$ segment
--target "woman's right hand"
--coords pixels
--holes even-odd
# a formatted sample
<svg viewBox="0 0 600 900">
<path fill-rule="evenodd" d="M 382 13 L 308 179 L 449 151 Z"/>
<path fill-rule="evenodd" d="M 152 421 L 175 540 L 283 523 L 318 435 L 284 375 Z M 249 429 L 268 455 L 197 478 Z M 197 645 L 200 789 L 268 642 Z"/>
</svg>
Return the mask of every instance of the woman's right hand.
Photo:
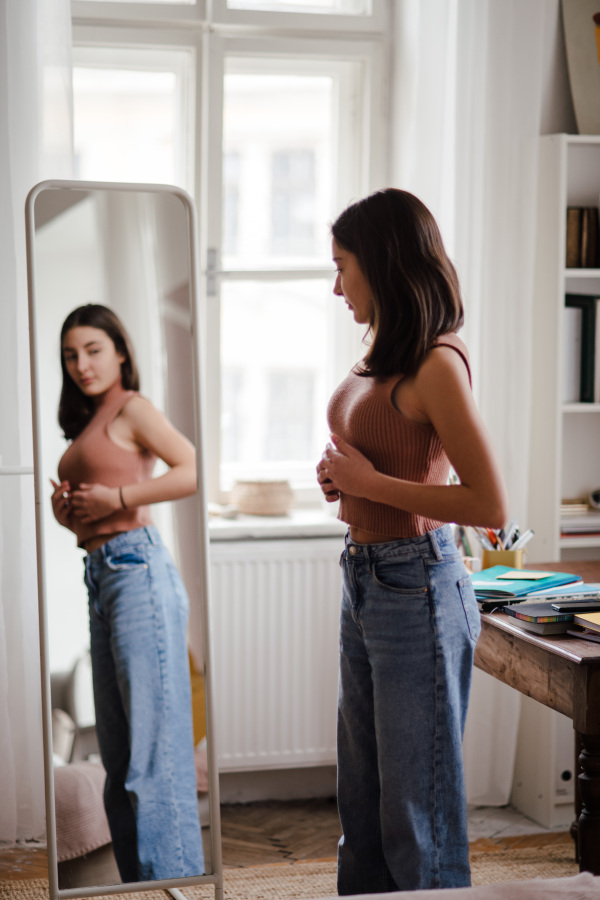
<svg viewBox="0 0 600 900">
<path fill-rule="evenodd" d="M 335 502 L 340 498 L 340 494 L 338 490 L 331 490 L 329 486 L 331 485 L 332 481 L 328 476 L 325 470 L 326 467 L 325 454 L 331 445 L 328 444 L 320 461 L 316 468 L 319 485 L 327 502 Z"/>
<path fill-rule="evenodd" d="M 72 509 L 70 505 L 70 494 L 71 488 L 69 482 L 65 481 L 58 483 L 51 479 L 50 480 L 54 490 L 51 497 L 52 506 L 54 515 L 59 524 L 72 530 Z"/>
</svg>

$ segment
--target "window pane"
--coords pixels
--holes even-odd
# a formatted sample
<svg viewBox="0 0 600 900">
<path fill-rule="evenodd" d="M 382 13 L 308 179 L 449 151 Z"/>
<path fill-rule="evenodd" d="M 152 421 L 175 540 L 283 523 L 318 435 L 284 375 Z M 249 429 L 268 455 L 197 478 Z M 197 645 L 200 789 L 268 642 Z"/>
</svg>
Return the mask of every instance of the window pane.
<svg viewBox="0 0 600 900">
<path fill-rule="evenodd" d="M 189 62 L 188 53 L 169 52 L 168 59 L 161 59 L 161 52 L 137 50 L 136 58 L 147 55 L 147 64 L 136 69 L 115 64 L 114 52 L 107 51 L 105 66 L 96 64 L 102 53 L 94 52 L 94 66 L 75 64 L 73 72 L 74 98 L 74 130 L 76 178 L 94 180 L 174 183 L 186 188 L 188 179 L 184 151 L 185 142 L 181 136 L 181 111 L 185 106 L 182 95 L 185 88 L 182 73 Z"/>
<path fill-rule="evenodd" d="M 262 477 L 283 472 L 285 477 L 313 479 L 316 462 L 327 439 L 326 413 L 328 377 L 331 353 L 328 347 L 331 283 L 323 279 L 261 283 L 248 281 L 225 282 L 222 286 L 221 320 L 222 398 L 222 488 L 228 491 L 236 477 Z"/>
<path fill-rule="evenodd" d="M 365 14 L 368 10 L 367 0 L 228 0 L 227 5 L 229 9 L 259 10 L 313 13 L 345 14 L 349 15 L 354 14 L 358 15 Z"/>
<path fill-rule="evenodd" d="M 265 61 L 263 66 L 281 70 L 272 74 L 228 73 L 225 80 L 224 137 L 223 263 L 225 268 L 320 265 L 329 260 L 328 223 L 331 219 L 335 184 L 334 150 L 336 145 L 335 96 L 336 81 L 333 75 L 287 75 L 281 61 Z"/>
</svg>

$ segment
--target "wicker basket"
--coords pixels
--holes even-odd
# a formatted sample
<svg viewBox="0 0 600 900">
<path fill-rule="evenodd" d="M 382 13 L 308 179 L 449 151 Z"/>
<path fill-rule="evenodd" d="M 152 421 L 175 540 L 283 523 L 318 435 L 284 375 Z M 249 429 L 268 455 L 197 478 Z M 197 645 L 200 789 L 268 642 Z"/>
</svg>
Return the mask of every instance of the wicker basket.
<svg viewBox="0 0 600 900">
<path fill-rule="evenodd" d="M 294 498 L 293 493 L 288 481 L 237 481 L 232 489 L 231 502 L 238 508 L 241 513 L 249 515 L 280 516 L 287 515 L 292 507 Z"/>
</svg>

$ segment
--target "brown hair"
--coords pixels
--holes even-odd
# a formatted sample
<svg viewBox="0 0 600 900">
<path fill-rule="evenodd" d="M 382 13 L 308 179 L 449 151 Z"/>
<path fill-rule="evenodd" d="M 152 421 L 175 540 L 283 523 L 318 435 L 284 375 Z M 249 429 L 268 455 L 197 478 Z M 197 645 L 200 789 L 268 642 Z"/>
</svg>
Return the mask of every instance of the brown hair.
<svg viewBox="0 0 600 900">
<path fill-rule="evenodd" d="M 93 327 L 104 331 L 112 341 L 118 354 L 126 357 L 121 364 L 121 382 L 124 389 L 139 391 L 139 376 L 130 339 L 125 328 L 115 313 L 107 307 L 97 304 L 87 304 L 72 311 L 63 323 L 60 338 L 60 356 L 63 379 L 58 412 L 58 420 L 66 438 L 71 440 L 77 437 L 92 418 L 96 408 L 94 399 L 86 396 L 79 388 L 68 373 L 63 355 L 63 345 L 66 334 L 73 328 L 83 326 Z"/>
<path fill-rule="evenodd" d="M 370 287 L 373 299 L 373 311 L 369 329 L 373 339 L 364 361 L 360 374 L 384 377 L 400 374 L 411 376 L 416 374 L 433 343 L 441 335 L 458 331 L 463 323 L 464 315 L 457 273 L 446 253 L 437 223 L 429 210 L 417 197 L 403 190 L 389 188 L 374 193 L 348 207 L 333 224 L 331 230 L 334 239 L 340 247 L 354 254 Z"/>
</svg>

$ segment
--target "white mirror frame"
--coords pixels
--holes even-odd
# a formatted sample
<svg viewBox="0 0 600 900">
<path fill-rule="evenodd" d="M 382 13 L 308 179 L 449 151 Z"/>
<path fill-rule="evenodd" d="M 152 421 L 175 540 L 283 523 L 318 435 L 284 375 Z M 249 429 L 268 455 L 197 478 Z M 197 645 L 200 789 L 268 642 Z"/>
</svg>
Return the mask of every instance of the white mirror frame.
<svg viewBox="0 0 600 900">
<path fill-rule="evenodd" d="M 183 190 L 173 185 L 49 180 L 36 184 L 28 194 L 25 207 L 26 231 L 31 374 L 34 453 L 34 482 L 36 517 L 36 532 L 44 759 L 49 885 L 50 899 L 118 894 L 135 891 L 167 889 L 176 900 L 185 900 L 181 888 L 194 884 L 214 884 L 216 900 L 223 900 L 223 886 L 219 790 L 213 709 L 212 671 L 210 651 L 208 523 L 205 479 L 203 411 L 201 402 L 200 363 L 199 306 L 196 214 L 193 199 Z M 42 456 L 40 389 L 36 295 L 35 224 L 35 200 L 42 191 L 70 189 L 80 191 L 166 192 L 179 198 L 187 211 L 190 242 L 190 299 L 192 323 L 194 417 L 197 475 L 197 498 L 200 569 L 199 591 L 201 610 L 205 675 L 206 728 L 209 796 L 211 856 L 212 873 L 176 879 L 101 885 L 59 890 L 55 813 L 47 606 L 47 591 L 43 536 L 48 499 L 46 487 L 41 484 Z"/>
</svg>

